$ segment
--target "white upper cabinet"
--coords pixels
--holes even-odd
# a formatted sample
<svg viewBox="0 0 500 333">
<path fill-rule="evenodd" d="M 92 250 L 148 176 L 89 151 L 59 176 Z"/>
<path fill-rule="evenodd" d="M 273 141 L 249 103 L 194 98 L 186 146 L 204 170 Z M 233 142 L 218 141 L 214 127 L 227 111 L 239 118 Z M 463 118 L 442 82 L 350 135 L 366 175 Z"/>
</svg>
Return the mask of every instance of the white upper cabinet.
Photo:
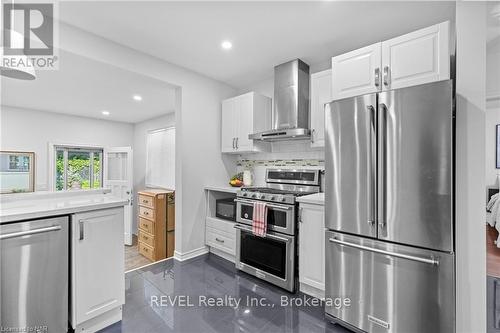
<svg viewBox="0 0 500 333">
<path fill-rule="evenodd" d="M 380 89 L 381 43 L 378 43 L 353 51 L 332 58 L 332 96 L 334 100 L 360 95 L 378 92 Z"/>
<path fill-rule="evenodd" d="M 324 105 L 332 100 L 332 77 L 331 70 L 326 70 L 321 72 L 311 74 L 311 96 L 311 104 L 310 108 L 311 114 L 311 147 L 324 147 L 325 143 L 324 138 Z"/>
<path fill-rule="evenodd" d="M 251 134 L 271 129 L 271 114 L 272 102 L 271 98 L 252 92 L 245 94 L 222 101 L 222 118 L 221 151 L 224 153 L 239 153 L 263 151 L 268 147 L 269 143 L 260 142 L 251 140 L 247 137 Z"/>
<path fill-rule="evenodd" d="M 449 79 L 450 73 L 449 21 L 429 27 L 386 41 L 382 42 L 382 58 L 383 90 L 395 89 Z"/>
<path fill-rule="evenodd" d="M 450 75 L 450 22 L 445 22 L 356 50 L 332 58 L 332 99 L 335 100 L 387 90 L 395 89 L 449 79 Z"/>
<path fill-rule="evenodd" d="M 222 124 L 221 145 L 222 152 L 233 152 L 235 148 L 235 140 L 237 129 L 236 123 L 235 122 L 237 114 L 236 107 L 236 99 L 227 99 L 222 102 Z"/>
</svg>

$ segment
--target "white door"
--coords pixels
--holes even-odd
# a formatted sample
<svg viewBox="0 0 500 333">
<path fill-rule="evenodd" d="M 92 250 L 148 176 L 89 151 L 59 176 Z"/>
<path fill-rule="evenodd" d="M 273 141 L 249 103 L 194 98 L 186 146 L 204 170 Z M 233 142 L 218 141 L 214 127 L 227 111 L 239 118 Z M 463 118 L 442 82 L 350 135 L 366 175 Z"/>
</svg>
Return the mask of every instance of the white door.
<svg viewBox="0 0 500 333">
<path fill-rule="evenodd" d="M 299 238 L 299 282 L 315 288 L 320 291 L 324 291 L 325 287 L 325 260 L 324 213 L 324 206 L 318 205 L 310 205 L 300 204 L 299 221 Z"/>
<path fill-rule="evenodd" d="M 71 253 L 72 257 L 71 266 L 72 275 L 71 286 L 71 298 L 72 302 L 71 311 L 71 320 L 73 328 L 108 311 L 123 305 L 125 300 L 124 285 L 124 266 L 123 233 L 123 207 L 81 213 L 72 215 L 72 242 Z"/>
<path fill-rule="evenodd" d="M 324 110 L 325 104 L 330 102 L 332 99 L 332 81 L 331 70 L 326 70 L 311 75 L 311 142 L 311 147 L 324 147 L 325 143 L 324 138 L 324 116 L 325 118 Z"/>
<path fill-rule="evenodd" d="M 221 144 L 221 151 L 224 153 L 231 153 L 235 151 L 235 139 L 236 127 L 235 123 L 236 117 L 236 99 L 234 98 L 223 100 L 222 105 Z"/>
<path fill-rule="evenodd" d="M 377 43 L 372 45 L 343 54 L 332 58 L 332 99 L 335 100 L 372 93 L 380 91 L 381 63 L 381 43 Z"/>
<path fill-rule="evenodd" d="M 133 175 L 133 164 L 132 147 L 112 147 L 104 150 L 104 187 L 111 189 L 112 194 L 123 199 L 128 200 L 128 205 L 125 206 L 124 213 L 124 225 L 125 245 L 132 245 L 133 189 L 132 177 Z"/>
<path fill-rule="evenodd" d="M 382 42 L 383 90 L 395 89 L 449 79 L 450 74 L 449 21 L 429 27 L 395 38 Z"/>
<path fill-rule="evenodd" d="M 249 134 L 253 134 L 254 124 L 253 120 L 254 112 L 254 93 L 247 93 L 249 94 L 242 95 L 237 98 L 237 120 L 238 126 L 236 147 L 238 152 L 253 151 L 253 140 L 249 139 L 248 136 Z"/>
</svg>

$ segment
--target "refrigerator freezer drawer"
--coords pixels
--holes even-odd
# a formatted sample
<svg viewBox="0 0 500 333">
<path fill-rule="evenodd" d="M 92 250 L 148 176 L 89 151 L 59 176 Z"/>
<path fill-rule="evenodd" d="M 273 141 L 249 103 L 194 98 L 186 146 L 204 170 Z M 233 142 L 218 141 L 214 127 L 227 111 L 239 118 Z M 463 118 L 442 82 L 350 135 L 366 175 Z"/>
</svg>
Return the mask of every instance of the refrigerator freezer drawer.
<svg viewBox="0 0 500 333">
<path fill-rule="evenodd" d="M 434 332 L 454 332 L 455 326 L 454 261 L 454 255 L 435 251 L 424 250 L 328 231 L 326 231 L 326 287 L 325 296 L 330 299 L 341 298 L 350 298 L 350 306 L 338 307 L 326 305 L 325 312 L 336 319 L 367 332 L 403 332 L 407 333 Z"/>
</svg>

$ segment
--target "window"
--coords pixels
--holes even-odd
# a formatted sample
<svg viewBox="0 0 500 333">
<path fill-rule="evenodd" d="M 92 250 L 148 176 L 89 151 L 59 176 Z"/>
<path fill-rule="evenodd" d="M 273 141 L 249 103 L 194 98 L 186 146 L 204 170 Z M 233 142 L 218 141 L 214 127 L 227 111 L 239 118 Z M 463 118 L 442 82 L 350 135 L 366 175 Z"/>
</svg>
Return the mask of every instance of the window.
<svg viewBox="0 0 500 333">
<path fill-rule="evenodd" d="M 102 172 L 103 149 L 95 148 L 69 147 L 55 146 L 55 190 L 91 189 L 102 187 L 102 181 L 103 177 Z"/>
<path fill-rule="evenodd" d="M 175 127 L 165 128 L 149 132 L 147 136 L 147 148 L 146 171 L 146 186 L 151 187 L 159 187 L 175 190 Z"/>
</svg>

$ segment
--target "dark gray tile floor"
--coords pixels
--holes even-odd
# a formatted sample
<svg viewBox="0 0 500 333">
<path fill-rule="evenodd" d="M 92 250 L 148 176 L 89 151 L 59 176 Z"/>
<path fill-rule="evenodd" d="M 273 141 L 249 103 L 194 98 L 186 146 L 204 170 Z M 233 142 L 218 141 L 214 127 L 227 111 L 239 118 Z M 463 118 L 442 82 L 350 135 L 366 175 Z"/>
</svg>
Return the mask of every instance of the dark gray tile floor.
<svg viewBox="0 0 500 333">
<path fill-rule="evenodd" d="M 489 333 L 500 333 L 500 279 L 494 277 L 488 276 L 487 279 L 487 331 Z"/>
<path fill-rule="evenodd" d="M 191 332 L 308 332 L 329 332 L 346 333 L 351 331 L 325 321 L 322 306 L 282 306 L 281 297 L 306 297 L 302 294 L 294 295 L 236 270 L 234 264 L 210 254 L 185 262 L 169 260 L 126 274 L 126 303 L 123 310 L 123 320 L 101 331 L 102 333 Z M 216 306 L 209 306 L 208 299 L 218 300 L 231 297 L 242 302 L 238 305 L 234 303 Z M 257 306 L 252 300 L 264 302 Z M 207 306 L 202 302 L 205 296 Z M 164 304 L 159 303 L 162 296 Z M 154 300 L 158 297 L 158 305 Z"/>
</svg>

